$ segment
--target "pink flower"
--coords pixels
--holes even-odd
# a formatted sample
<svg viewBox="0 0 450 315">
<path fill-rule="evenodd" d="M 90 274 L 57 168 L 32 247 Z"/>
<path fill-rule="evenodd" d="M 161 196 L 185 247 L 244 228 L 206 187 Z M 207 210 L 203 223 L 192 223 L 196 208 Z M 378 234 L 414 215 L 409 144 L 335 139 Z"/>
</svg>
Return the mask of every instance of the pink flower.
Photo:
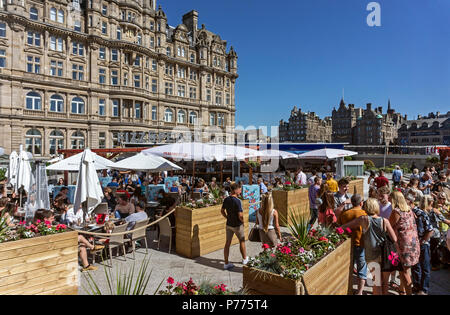
<svg viewBox="0 0 450 315">
<path fill-rule="evenodd" d="M 318 239 L 320 240 L 319 241 L 325 242 L 328 243 L 328 239 L 326 237 L 322 237 Z"/>
<path fill-rule="evenodd" d="M 51 225 L 51 222 L 46 220 L 43 222 L 47 225 Z"/>
<path fill-rule="evenodd" d="M 263 244 L 262 247 L 264 250 L 268 249 L 271 247 L 267 244 Z"/>
<path fill-rule="evenodd" d="M 300 254 L 303 254 L 305 252 L 304 248 L 300 248 L 299 250 Z"/>
<path fill-rule="evenodd" d="M 37 220 L 36 223 L 36 224 L 40 224 L 41 222 L 41 220 Z"/>
<path fill-rule="evenodd" d="M 352 230 L 351 229 L 347 227 L 345 230 L 345 231 L 347 234 L 351 234 L 352 232 Z"/>
<path fill-rule="evenodd" d="M 167 283 L 171 285 L 175 284 L 174 283 L 174 279 L 171 277 L 170 276 L 167 280 Z"/>
<path fill-rule="evenodd" d="M 289 247 L 283 246 L 285 247 L 282 247 L 280 251 L 284 254 L 291 254 L 291 249 Z"/>
<path fill-rule="evenodd" d="M 276 258 L 276 255 L 272 253 L 270 256 L 274 258 L 275 256 Z"/>
<path fill-rule="evenodd" d="M 339 226 L 336 230 L 336 232 L 340 235 L 342 235 L 344 232 L 345 231 L 341 228 Z"/>
</svg>

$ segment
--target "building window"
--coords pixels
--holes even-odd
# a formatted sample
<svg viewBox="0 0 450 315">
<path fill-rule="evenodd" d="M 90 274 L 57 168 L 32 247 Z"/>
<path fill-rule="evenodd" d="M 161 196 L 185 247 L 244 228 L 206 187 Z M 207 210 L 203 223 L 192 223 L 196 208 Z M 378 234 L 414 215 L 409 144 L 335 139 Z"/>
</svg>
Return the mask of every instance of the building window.
<svg viewBox="0 0 450 315">
<path fill-rule="evenodd" d="M 135 105 L 135 118 L 140 119 L 142 118 L 142 104 L 136 102 Z"/>
<path fill-rule="evenodd" d="M 112 116 L 115 117 L 119 117 L 119 100 L 113 100 L 112 103 Z"/>
<path fill-rule="evenodd" d="M 168 47 L 166 49 L 166 55 L 170 57 L 171 57 L 171 49 L 172 48 Z"/>
<path fill-rule="evenodd" d="M 150 39 L 150 47 L 153 48 L 155 47 L 155 40 L 153 36 L 151 36 Z"/>
<path fill-rule="evenodd" d="M 64 149 L 64 136 L 62 132 L 58 130 L 53 130 L 55 131 L 52 131 L 49 138 L 50 140 L 50 154 L 52 155 L 56 155 L 60 149 L 61 150 Z"/>
<path fill-rule="evenodd" d="M 152 71 L 157 71 L 157 61 L 156 60 L 152 60 Z"/>
<path fill-rule="evenodd" d="M 105 34 L 106 36 L 107 32 L 107 24 L 106 22 L 102 22 L 102 34 Z"/>
<path fill-rule="evenodd" d="M 136 88 L 140 88 L 141 80 L 141 79 L 140 75 L 134 75 L 134 87 Z"/>
<path fill-rule="evenodd" d="M 74 30 L 78 32 L 81 32 L 81 22 L 78 20 L 77 19 L 74 23 Z"/>
<path fill-rule="evenodd" d="M 1 37 L 5 38 L 6 36 L 6 23 L 0 23 L 0 37 Z"/>
<path fill-rule="evenodd" d="M 164 121 L 169 123 L 173 122 L 173 111 L 169 109 L 166 109 L 164 115 Z"/>
<path fill-rule="evenodd" d="M 186 91 L 185 85 L 178 85 L 178 96 L 181 97 L 185 97 L 185 89 Z"/>
<path fill-rule="evenodd" d="M 189 116 L 189 123 L 193 125 L 197 124 L 197 114 L 195 112 L 191 112 Z"/>
<path fill-rule="evenodd" d="M 99 52 L 99 59 L 104 60 L 106 59 L 106 48 L 104 47 L 100 47 Z"/>
<path fill-rule="evenodd" d="M 158 92 L 157 79 L 152 79 L 152 91 L 153 93 L 157 93 Z"/>
<path fill-rule="evenodd" d="M 31 73 L 40 74 L 40 57 L 27 56 L 27 72 Z"/>
<path fill-rule="evenodd" d="M 173 74 L 173 66 L 170 64 L 166 64 L 165 69 L 165 74 L 169 76 L 172 76 Z"/>
<path fill-rule="evenodd" d="M 84 66 L 82 65 L 73 64 L 72 67 L 72 79 L 75 80 L 83 81 L 84 79 Z"/>
<path fill-rule="evenodd" d="M 58 12 L 58 16 L 57 21 L 59 23 L 64 23 L 64 12 L 63 10 L 59 10 Z"/>
<path fill-rule="evenodd" d="M 155 27 L 154 22 L 155 21 L 150 21 L 150 30 L 153 31 L 154 31 L 154 25 Z"/>
<path fill-rule="evenodd" d="M 142 45 L 142 35 L 143 34 L 139 33 L 137 35 L 137 43 L 138 45 Z"/>
<path fill-rule="evenodd" d="M 63 39 L 61 38 L 57 38 L 52 36 L 51 38 L 50 36 L 50 49 L 54 51 L 57 51 L 62 52 L 63 50 Z"/>
<path fill-rule="evenodd" d="M 134 63 L 134 65 L 140 67 L 141 63 L 140 60 L 141 62 L 141 56 L 136 56 Z"/>
<path fill-rule="evenodd" d="M 121 40 L 121 35 L 122 31 L 121 33 L 121 27 L 118 26 L 117 29 L 117 34 L 116 32 L 117 36 L 117 40 Z"/>
<path fill-rule="evenodd" d="M 210 125 L 213 126 L 216 124 L 215 119 L 215 115 L 214 113 L 210 113 Z"/>
<path fill-rule="evenodd" d="M 6 66 L 6 51 L 0 49 L 0 68 L 5 68 Z"/>
<path fill-rule="evenodd" d="M 57 112 L 62 113 L 64 110 L 64 101 L 63 97 L 57 94 L 53 95 L 52 95 L 50 99 L 50 111 L 53 112 Z"/>
<path fill-rule="evenodd" d="M 108 5 L 104 4 L 102 6 L 102 13 L 103 15 L 107 15 L 107 6 Z"/>
<path fill-rule="evenodd" d="M 226 105 L 230 105 L 230 100 L 231 102 L 230 95 L 228 92 L 226 95 Z"/>
<path fill-rule="evenodd" d="M 82 43 L 74 42 L 73 43 L 73 54 L 75 55 L 84 56 L 84 45 Z"/>
<path fill-rule="evenodd" d="M 50 20 L 52 21 L 56 21 L 57 10 L 55 8 L 51 8 L 50 11 Z"/>
<path fill-rule="evenodd" d="M 100 99 L 99 102 L 99 115 L 101 116 L 105 116 L 106 114 L 106 100 L 104 99 Z"/>
<path fill-rule="evenodd" d="M 116 49 L 112 49 L 111 52 L 111 60 L 114 61 L 118 61 L 118 50 Z"/>
<path fill-rule="evenodd" d="M 192 54 L 190 56 L 190 61 L 191 63 L 195 63 L 195 56 L 196 55 Z"/>
<path fill-rule="evenodd" d="M 145 78 L 145 89 L 148 90 L 149 90 L 150 87 L 149 82 L 149 78 L 147 75 Z"/>
<path fill-rule="evenodd" d="M 165 85 L 165 94 L 168 95 L 173 95 L 173 84 L 168 82 L 166 82 Z"/>
<path fill-rule="evenodd" d="M 105 149 L 106 147 L 106 133 L 104 132 L 99 132 L 99 148 L 101 149 Z"/>
<path fill-rule="evenodd" d="M 190 87 L 189 95 L 190 99 L 195 99 L 197 98 L 196 93 L 196 88 L 192 87 Z"/>
<path fill-rule="evenodd" d="M 178 123 L 182 123 L 182 124 L 186 123 L 186 114 L 184 110 L 180 110 L 179 112 L 178 110 Z"/>
<path fill-rule="evenodd" d="M 128 72 L 124 73 L 124 85 L 127 86 L 128 86 L 128 73 L 126 73 Z"/>
<path fill-rule="evenodd" d="M 207 83 L 211 83 L 211 74 L 207 74 Z"/>
<path fill-rule="evenodd" d="M 209 89 L 207 89 L 206 101 L 210 102 L 211 100 L 211 90 Z"/>
<path fill-rule="evenodd" d="M 28 45 L 32 45 L 38 47 L 40 47 L 41 39 L 41 34 L 36 32 L 30 32 L 32 31 L 28 32 L 27 41 Z"/>
<path fill-rule="evenodd" d="M 179 78 L 183 78 L 184 80 L 185 76 L 186 70 L 184 67 L 178 67 L 178 76 Z"/>
<path fill-rule="evenodd" d="M 40 132 L 36 129 L 32 129 L 27 131 L 25 139 L 25 151 L 30 152 L 34 155 L 40 156 L 42 153 L 42 136 Z"/>
<path fill-rule="evenodd" d="M 222 78 L 223 77 L 217 76 L 216 77 L 216 85 L 218 85 L 222 86 L 223 81 Z"/>
<path fill-rule="evenodd" d="M 190 72 L 190 80 L 196 81 L 197 79 L 197 73 L 196 71 L 191 69 Z"/>
<path fill-rule="evenodd" d="M 26 96 L 26 109 L 31 110 L 41 110 L 41 95 L 36 92 L 29 92 Z"/>
<path fill-rule="evenodd" d="M 71 111 L 73 114 L 77 114 L 81 115 L 85 114 L 85 105 L 84 100 L 78 97 L 74 97 L 71 104 Z"/>
<path fill-rule="evenodd" d="M 157 106 L 152 106 L 152 120 L 155 121 L 157 120 Z"/>
<path fill-rule="evenodd" d="M 85 140 L 84 135 L 82 132 L 78 131 L 74 133 L 71 138 L 71 149 L 84 149 L 85 145 Z"/>
<path fill-rule="evenodd" d="M 111 73 L 111 85 L 118 85 L 118 71 L 116 70 L 112 70 Z"/>
<path fill-rule="evenodd" d="M 106 84 L 106 69 L 99 69 L 99 83 L 102 84 Z"/>
<path fill-rule="evenodd" d="M 222 126 L 223 128 L 224 124 L 224 114 L 222 113 L 218 113 L 217 118 L 217 120 L 218 126 Z"/>
<path fill-rule="evenodd" d="M 220 92 L 216 91 L 215 94 L 216 94 L 215 101 L 216 105 L 222 105 L 222 92 Z"/>
<path fill-rule="evenodd" d="M 230 81 L 228 78 L 226 81 L 226 87 L 229 88 L 230 86 Z"/>
<path fill-rule="evenodd" d="M 33 6 L 30 10 L 30 19 L 33 20 L 37 21 L 38 19 L 38 10 L 34 7 Z"/>
</svg>

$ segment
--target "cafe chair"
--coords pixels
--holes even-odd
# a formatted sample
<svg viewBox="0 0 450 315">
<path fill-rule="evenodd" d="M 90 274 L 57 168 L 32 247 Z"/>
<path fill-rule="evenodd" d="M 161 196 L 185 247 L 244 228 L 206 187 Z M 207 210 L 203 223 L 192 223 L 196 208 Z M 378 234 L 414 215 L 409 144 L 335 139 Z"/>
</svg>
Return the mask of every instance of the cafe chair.
<svg viewBox="0 0 450 315">
<path fill-rule="evenodd" d="M 192 192 L 192 198 L 193 200 L 197 200 L 202 199 L 202 193 L 196 192 Z"/>
<path fill-rule="evenodd" d="M 167 217 L 158 223 L 160 232 L 159 230 L 158 246 L 158 250 L 160 250 L 160 244 L 161 236 L 169 237 L 169 255 L 171 251 L 172 241 L 172 229 L 170 221 L 168 217 Z"/>
<path fill-rule="evenodd" d="M 122 235 L 116 236 L 114 235 L 109 237 L 109 242 L 107 245 L 109 251 L 110 257 L 110 263 L 111 263 L 110 267 L 112 268 L 112 249 L 117 248 L 117 253 L 118 255 L 120 246 L 123 250 L 124 257 L 126 262 L 126 253 L 125 244 L 127 240 L 126 241 L 125 234 Z M 112 234 L 126 232 L 128 224 L 124 224 L 119 226 L 115 226 L 112 232 Z"/>
<path fill-rule="evenodd" d="M 130 241 L 132 245 L 133 254 L 133 258 L 135 261 L 136 244 L 135 246 L 136 241 L 143 240 L 145 244 L 146 248 L 146 256 L 148 253 L 148 247 L 147 240 L 146 229 L 140 229 L 131 233 Z M 147 219 L 142 221 L 136 222 L 136 223 L 133 229 L 134 230 L 145 226 L 148 225 L 149 219 Z"/>
</svg>

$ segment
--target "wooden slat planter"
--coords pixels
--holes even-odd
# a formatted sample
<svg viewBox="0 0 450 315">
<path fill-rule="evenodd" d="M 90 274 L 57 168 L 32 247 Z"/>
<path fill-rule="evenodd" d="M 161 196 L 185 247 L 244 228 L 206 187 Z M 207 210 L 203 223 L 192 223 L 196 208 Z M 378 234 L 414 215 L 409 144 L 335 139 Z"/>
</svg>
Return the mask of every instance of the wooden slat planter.
<svg viewBox="0 0 450 315">
<path fill-rule="evenodd" d="M 279 213 L 281 218 L 280 223 L 281 226 L 288 226 L 291 222 L 290 217 L 292 212 L 297 213 L 303 216 L 310 217 L 310 211 L 309 198 L 308 194 L 309 190 L 308 188 L 299 189 L 290 191 L 278 190 L 274 190 L 272 193 L 274 203 L 274 207 Z M 364 195 L 364 179 L 356 179 L 358 180 L 351 181 L 349 187 L 349 193 L 354 194 L 356 187 L 356 194 Z M 288 222 L 285 222 L 284 218 L 288 219 Z"/>
<path fill-rule="evenodd" d="M 176 213 L 176 252 L 180 255 L 190 258 L 195 258 L 221 249 L 224 247 L 226 239 L 226 220 L 221 214 L 222 204 L 217 206 L 198 209 L 192 209 L 181 207 L 177 208 Z M 241 201 L 244 212 L 244 225 L 246 238 L 249 232 L 249 201 Z M 234 235 L 232 245 L 239 243 L 237 239 Z"/>
<path fill-rule="evenodd" d="M 348 295 L 351 289 L 350 283 L 351 259 L 351 240 L 349 239 L 334 251 L 321 260 L 305 273 L 301 280 L 295 280 L 287 279 L 275 274 L 244 266 L 243 271 L 243 286 L 245 291 L 251 294 L 258 295 Z"/>
<path fill-rule="evenodd" d="M 78 295 L 78 232 L 68 232 L 59 234 L 16 241 L 0 244 L 0 295 Z"/>
</svg>

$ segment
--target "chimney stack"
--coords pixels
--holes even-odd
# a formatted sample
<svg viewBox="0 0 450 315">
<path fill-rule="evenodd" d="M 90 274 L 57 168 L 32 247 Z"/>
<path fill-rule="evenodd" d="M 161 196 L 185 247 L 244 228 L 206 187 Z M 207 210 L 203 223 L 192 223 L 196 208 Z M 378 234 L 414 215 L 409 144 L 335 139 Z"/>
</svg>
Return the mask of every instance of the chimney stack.
<svg viewBox="0 0 450 315">
<path fill-rule="evenodd" d="M 367 103 L 367 110 L 372 110 L 372 104 L 371 103 Z"/>
</svg>

